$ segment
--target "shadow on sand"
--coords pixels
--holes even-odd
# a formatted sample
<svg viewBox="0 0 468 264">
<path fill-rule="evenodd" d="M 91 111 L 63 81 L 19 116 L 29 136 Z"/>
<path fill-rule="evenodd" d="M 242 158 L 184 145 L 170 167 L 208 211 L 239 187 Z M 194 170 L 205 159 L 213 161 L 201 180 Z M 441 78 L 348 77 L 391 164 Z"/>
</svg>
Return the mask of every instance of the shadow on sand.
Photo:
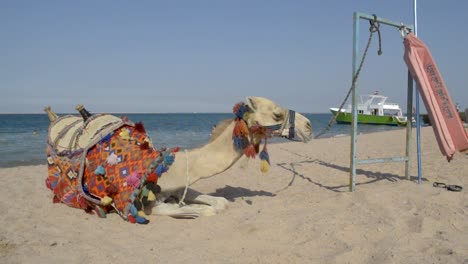
<svg viewBox="0 0 468 264">
<path fill-rule="evenodd" d="M 310 160 L 311 159 L 301 161 L 289 163 L 281 163 L 275 164 L 282 168 L 293 173 L 292 178 L 290 182 L 284 189 L 285 189 L 292 185 L 296 177 L 297 176 L 311 183 L 323 188 L 336 192 L 345 192 L 349 191 L 349 185 L 326 186 L 318 182 L 313 180 L 309 177 L 296 171 L 296 165 L 307 164 L 316 164 L 349 173 L 350 168 L 334 164 L 324 161 L 318 159 Z M 356 183 L 356 186 L 361 185 L 370 184 L 378 181 L 385 180 L 392 182 L 395 182 L 401 180 L 406 180 L 406 177 L 394 174 L 388 173 L 384 173 L 361 169 L 356 169 L 356 176 L 364 176 L 371 180 L 359 183 Z M 411 176 L 410 181 L 417 181 L 417 177 Z M 429 181 L 425 178 L 421 179 L 426 182 Z"/>
<path fill-rule="evenodd" d="M 241 187 L 233 187 L 228 185 L 224 187 L 218 189 L 213 193 L 211 193 L 208 195 L 219 196 L 223 197 L 232 202 L 237 198 L 245 197 L 264 196 L 273 197 L 277 195 L 275 194 L 270 192 L 264 191 L 252 191 L 252 190 Z"/>
</svg>

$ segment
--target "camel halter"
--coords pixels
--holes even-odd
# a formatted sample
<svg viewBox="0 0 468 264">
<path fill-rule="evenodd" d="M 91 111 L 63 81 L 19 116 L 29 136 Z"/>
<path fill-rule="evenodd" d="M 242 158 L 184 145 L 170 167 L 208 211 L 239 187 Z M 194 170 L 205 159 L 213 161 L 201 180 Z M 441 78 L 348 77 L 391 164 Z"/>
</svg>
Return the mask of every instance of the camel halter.
<svg viewBox="0 0 468 264">
<path fill-rule="evenodd" d="M 286 117 L 283 123 L 275 125 L 267 126 L 263 126 L 267 129 L 271 131 L 280 131 L 282 132 L 287 126 L 288 128 L 288 136 L 281 136 L 290 140 L 294 140 L 295 136 L 295 118 L 296 112 L 293 110 L 288 109 L 288 112 Z M 249 110 L 251 110 L 250 107 Z"/>
<path fill-rule="evenodd" d="M 295 113 L 297 113 L 293 110 L 288 110 L 288 113 L 286 118 L 285 121 L 281 124 L 276 125 L 272 126 L 266 126 L 266 128 L 272 130 L 270 131 L 274 131 L 278 130 L 282 132 L 285 128 L 287 123 L 289 125 L 288 130 L 288 136 L 282 136 L 282 137 L 292 140 L 295 138 Z"/>
</svg>

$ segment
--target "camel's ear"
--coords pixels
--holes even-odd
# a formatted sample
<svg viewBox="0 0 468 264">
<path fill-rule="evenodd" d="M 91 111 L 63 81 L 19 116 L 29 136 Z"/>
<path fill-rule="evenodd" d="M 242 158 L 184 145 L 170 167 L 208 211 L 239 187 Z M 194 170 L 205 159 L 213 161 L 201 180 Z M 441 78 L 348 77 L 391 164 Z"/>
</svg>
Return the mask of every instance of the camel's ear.
<svg viewBox="0 0 468 264">
<path fill-rule="evenodd" d="M 246 102 L 250 109 L 255 112 L 257 108 L 255 97 L 247 97 L 246 100 Z"/>
</svg>

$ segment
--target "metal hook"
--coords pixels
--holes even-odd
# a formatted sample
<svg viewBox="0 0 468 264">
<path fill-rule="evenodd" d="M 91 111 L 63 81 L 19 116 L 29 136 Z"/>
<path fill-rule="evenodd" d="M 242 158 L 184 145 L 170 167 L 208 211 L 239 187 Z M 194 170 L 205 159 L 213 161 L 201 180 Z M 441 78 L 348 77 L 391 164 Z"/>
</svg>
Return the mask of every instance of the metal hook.
<svg viewBox="0 0 468 264">
<path fill-rule="evenodd" d="M 404 39 L 405 38 L 407 34 L 409 34 L 410 31 L 402 22 L 401 25 L 398 29 L 400 32 L 402 39 Z"/>
</svg>

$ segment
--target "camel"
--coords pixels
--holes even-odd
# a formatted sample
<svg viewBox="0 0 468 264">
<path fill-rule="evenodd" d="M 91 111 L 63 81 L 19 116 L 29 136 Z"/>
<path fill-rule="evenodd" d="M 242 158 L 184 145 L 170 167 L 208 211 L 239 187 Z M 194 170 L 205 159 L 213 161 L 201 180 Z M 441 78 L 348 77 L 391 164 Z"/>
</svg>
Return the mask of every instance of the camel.
<svg viewBox="0 0 468 264">
<path fill-rule="evenodd" d="M 239 117 L 220 122 L 213 131 L 210 142 L 199 148 L 171 153 L 173 162 L 165 173 L 157 179 L 157 183 L 160 187 L 160 191 L 150 205 L 144 208 L 145 214 L 170 216 L 176 218 L 195 218 L 201 216 L 212 216 L 227 208 L 228 200 L 223 197 L 217 197 L 203 194 L 189 188 L 191 184 L 201 179 L 213 176 L 225 171 L 233 165 L 246 153 L 238 149 L 233 142 L 238 123 L 245 123 L 248 129 L 246 137 L 249 145 L 255 146 L 255 151 L 252 155 L 256 155 L 259 151 L 259 146 L 262 140 L 271 135 L 285 137 L 291 140 L 306 142 L 311 139 L 312 129 L 310 121 L 303 115 L 279 106 L 271 100 L 260 97 L 247 97 L 246 102 L 241 104 L 244 110 Z M 103 125 L 94 127 L 88 126 L 90 130 L 94 129 L 93 133 L 69 132 L 60 134 L 61 129 L 80 125 L 77 117 L 70 118 L 54 130 L 54 125 L 59 124 L 56 116 L 49 107 L 44 110 L 48 112 L 51 123 L 49 130 L 49 141 L 56 143 L 62 141 L 68 143 L 68 149 L 63 142 L 56 150 L 58 152 L 67 150 L 69 154 L 79 150 L 85 141 L 88 145 L 94 145 L 101 141 L 105 134 L 122 125 L 117 117 L 108 115 L 100 119 L 106 119 Z M 91 115 L 82 107 L 77 108 L 85 118 Z M 81 171 L 85 166 L 85 162 L 81 162 Z M 80 134 L 82 138 L 76 139 L 76 134 Z M 179 202 L 175 202 L 172 198 L 176 197 Z M 144 139 L 151 145 L 151 140 Z"/>
</svg>

